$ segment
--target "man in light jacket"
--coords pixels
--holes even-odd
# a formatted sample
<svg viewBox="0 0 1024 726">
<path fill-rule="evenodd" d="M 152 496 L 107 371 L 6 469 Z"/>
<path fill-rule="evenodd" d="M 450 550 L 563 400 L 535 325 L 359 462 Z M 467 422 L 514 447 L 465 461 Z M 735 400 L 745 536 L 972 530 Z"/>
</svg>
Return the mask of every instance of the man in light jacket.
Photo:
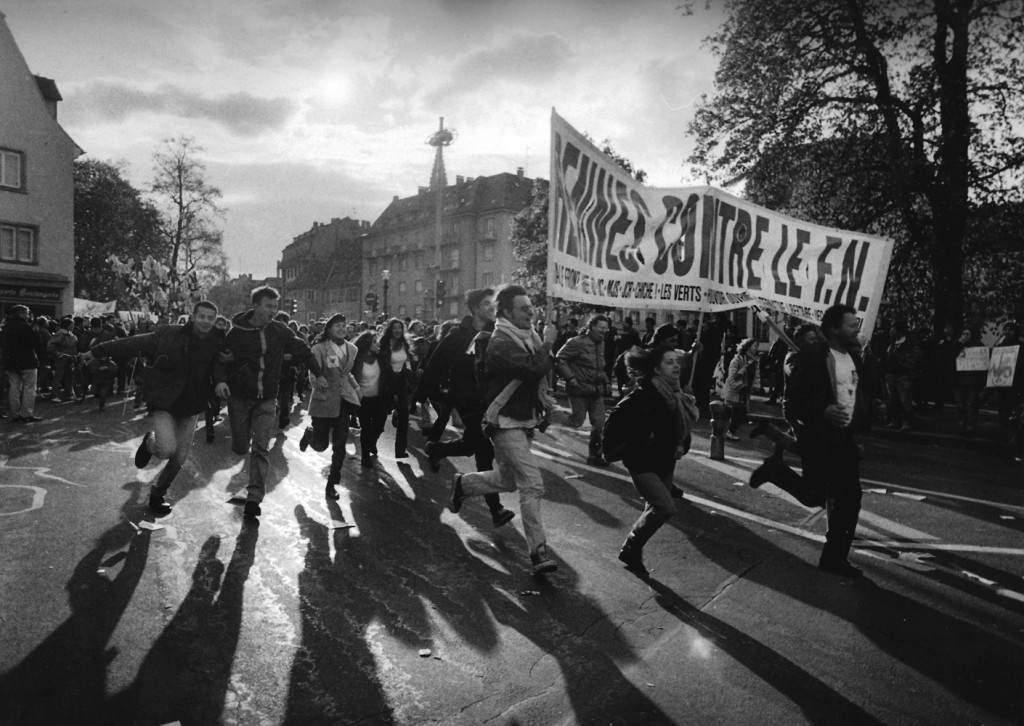
<svg viewBox="0 0 1024 726">
<path fill-rule="evenodd" d="M 585 419 L 589 416 L 591 427 L 587 464 L 603 467 L 608 465 L 601 454 L 601 433 L 605 421 L 604 390 L 609 381 L 605 368 L 604 340 L 610 326 L 610 321 L 605 315 L 595 314 L 589 319 L 585 331 L 568 340 L 558 352 L 556 360 L 558 373 L 566 382 L 566 390 L 571 408 L 569 425 L 577 428 L 583 425 Z"/>
</svg>

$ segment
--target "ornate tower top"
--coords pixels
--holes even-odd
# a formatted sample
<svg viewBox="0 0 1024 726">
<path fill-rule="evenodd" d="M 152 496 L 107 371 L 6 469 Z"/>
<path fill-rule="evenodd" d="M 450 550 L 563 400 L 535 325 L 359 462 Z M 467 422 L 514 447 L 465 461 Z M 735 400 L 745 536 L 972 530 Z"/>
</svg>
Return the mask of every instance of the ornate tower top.
<svg viewBox="0 0 1024 726">
<path fill-rule="evenodd" d="M 443 148 L 449 145 L 458 137 L 455 129 L 445 129 L 444 124 L 444 119 L 440 116 L 439 130 L 426 139 L 426 144 L 436 147 L 435 159 L 430 184 L 431 189 L 443 189 L 447 184 L 446 174 L 443 157 Z"/>
</svg>

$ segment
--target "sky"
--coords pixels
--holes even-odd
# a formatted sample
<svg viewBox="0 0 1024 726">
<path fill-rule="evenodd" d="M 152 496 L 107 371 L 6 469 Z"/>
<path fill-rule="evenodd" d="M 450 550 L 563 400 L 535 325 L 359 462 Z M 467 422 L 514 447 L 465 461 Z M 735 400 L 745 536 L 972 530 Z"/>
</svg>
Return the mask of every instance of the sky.
<svg viewBox="0 0 1024 726">
<path fill-rule="evenodd" d="M 524 170 L 527 177 L 549 177 L 550 109 L 598 141 L 609 139 L 616 150 L 647 172 L 650 186 L 680 186 L 689 181 L 686 161 L 694 145 L 685 132 L 701 93 L 712 93 L 716 59 L 702 43 L 724 20 L 717 3 L 697 3 L 691 16 L 679 10 L 682 0 L 99 0 L 0 0 L 0 9 L 33 74 L 54 78 L 63 98 L 58 120 L 89 158 L 123 164 L 125 177 L 137 188 L 146 189 L 152 179 L 152 155 L 166 138 L 192 135 L 202 148 L 208 181 L 222 191 L 224 246 L 231 274 L 274 275 L 283 248 L 314 223 L 347 216 L 374 221 L 395 195 L 407 197 L 429 182 L 434 150 L 425 143 L 443 117 L 458 136 L 444 154 L 448 180 Z"/>
</svg>

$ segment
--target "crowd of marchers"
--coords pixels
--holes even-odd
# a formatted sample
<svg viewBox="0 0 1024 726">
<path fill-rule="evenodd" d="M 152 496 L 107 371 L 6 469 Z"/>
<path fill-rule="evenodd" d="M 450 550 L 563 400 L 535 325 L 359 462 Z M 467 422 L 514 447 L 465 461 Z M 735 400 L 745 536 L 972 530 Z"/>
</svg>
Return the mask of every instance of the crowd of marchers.
<svg viewBox="0 0 1024 726">
<path fill-rule="evenodd" d="M 606 315 L 594 314 L 581 325 L 571 316 L 545 322 L 521 286 L 468 290 L 465 317 L 440 323 L 394 318 L 371 325 L 338 315 L 304 326 L 279 310 L 280 294 L 270 286 L 252 290 L 251 308 L 227 320 L 212 302 L 200 301 L 184 323 L 126 327 L 115 318 L 34 318 L 25 306 L 12 307 L 0 330 L 0 349 L 12 426 L 38 422 L 36 395 L 65 401 L 93 396 L 101 413 L 110 395 L 134 396 L 134 408 L 146 408 L 146 430 L 133 459 L 138 468 L 165 461 L 150 489 L 147 508 L 157 517 L 170 514 L 169 489 L 187 459 L 202 416 L 206 443 L 216 443 L 215 426 L 226 414 L 232 452 L 250 457 L 243 518 L 252 524 L 262 515 L 271 439 L 291 424 L 296 402 L 308 407 L 309 422 L 299 438 L 299 450 L 331 451 L 323 496 L 338 500 L 350 430 L 357 430 L 360 467 L 375 469 L 379 442 L 390 420 L 396 460 L 408 457 L 409 429 L 418 423 L 431 473 L 438 473 L 446 457 L 472 457 L 476 471 L 453 476 L 447 506 L 457 514 L 468 497 L 483 497 L 495 528 L 508 524 L 516 514 L 502 504 L 501 495 L 516 493 L 533 574 L 557 570 L 543 523 L 544 481 L 531 448 L 535 435 L 550 425 L 559 388 L 568 401 L 570 428 L 590 423 L 586 464 L 600 468 L 621 460 L 645 506 L 617 554 L 628 569 L 644 576 L 643 545 L 674 513 L 683 492 L 675 483 L 675 465 L 688 453 L 693 426 L 721 398 L 729 417 L 724 437 L 734 439 L 749 418 L 747 406 L 756 381 L 784 411 L 773 425 L 761 420 L 750 435 L 766 434 L 776 442 L 776 450 L 751 477 L 752 487 L 770 480 L 810 506 L 828 506 L 828 534 L 818 567 L 851 578 L 862 573 L 847 560 L 860 509 L 858 434 L 882 416 L 887 425 L 907 429 L 922 395 L 941 405 L 941 389 L 953 393 L 965 433 L 975 425 L 983 383 L 976 374 L 956 371 L 955 357 L 978 340 L 970 329 L 925 347 L 897 320 L 868 341 L 860 340 L 857 311 L 839 304 L 827 310 L 820 324 L 793 327 L 764 353 L 754 338 L 740 340 L 724 316 L 708 316 L 700 327 L 682 320 L 658 326 L 648 317 L 641 332 L 627 317 L 619 327 Z M 997 401 L 1009 427 L 1021 418 L 1020 370 L 1013 386 Z M 1009 323 L 999 344 L 1017 345 L 1017 326 Z M 802 475 L 785 464 L 786 451 L 802 458 Z M 921 370 L 931 370 L 929 385 L 922 384 Z"/>
</svg>

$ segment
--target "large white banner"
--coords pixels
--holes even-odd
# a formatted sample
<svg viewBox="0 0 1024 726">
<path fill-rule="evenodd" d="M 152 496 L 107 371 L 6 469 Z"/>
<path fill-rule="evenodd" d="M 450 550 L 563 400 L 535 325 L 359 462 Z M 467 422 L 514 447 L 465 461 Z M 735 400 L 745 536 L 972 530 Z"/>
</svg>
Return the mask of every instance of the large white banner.
<svg viewBox="0 0 1024 726">
<path fill-rule="evenodd" d="M 846 303 L 857 309 L 864 334 L 870 335 L 876 319 L 892 251 L 890 239 L 824 227 L 776 213 L 709 186 L 685 188 L 649 188 L 637 182 L 553 111 L 549 221 L 548 296 L 608 307 L 714 312 L 755 305 L 816 322 L 831 304 Z"/>
</svg>

